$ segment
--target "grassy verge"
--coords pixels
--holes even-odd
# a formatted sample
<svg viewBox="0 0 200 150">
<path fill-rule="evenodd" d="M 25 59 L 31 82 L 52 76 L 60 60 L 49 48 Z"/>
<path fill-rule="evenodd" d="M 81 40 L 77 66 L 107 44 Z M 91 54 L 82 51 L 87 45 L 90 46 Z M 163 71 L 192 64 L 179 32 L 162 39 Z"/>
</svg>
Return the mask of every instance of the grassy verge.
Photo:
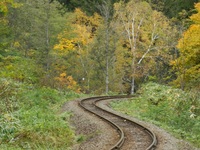
<svg viewBox="0 0 200 150">
<path fill-rule="evenodd" d="M 194 144 L 195 146 L 200 147 L 200 96 L 198 92 L 185 92 L 181 90 L 172 88 L 168 86 L 161 85 L 154 83 L 149 83 L 142 86 L 142 87 L 138 92 L 136 97 L 132 99 L 127 101 L 123 101 L 113 102 L 111 105 L 114 109 L 135 117 L 145 120 L 150 121 L 168 130 L 172 133 L 177 137 L 184 139 Z"/>
<path fill-rule="evenodd" d="M 14 150 L 21 149 L 47 149 L 51 150 L 62 149 L 69 149 L 72 144 L 74 143 L 75 137 L 73 130 L 69 127 L 68 120 L 71 114 L 66 112 L 62 114 L 58 113 L 61 105 L 68 100 L 81 96 L 72 92 L 64 92 L 44 87 L 37 88 L 31 85 L 26 85 L 21 83 L 6 79 L 0 79 L 0 96 L 1 100 L 0 103 L 0 149 Z"/>
</svg>

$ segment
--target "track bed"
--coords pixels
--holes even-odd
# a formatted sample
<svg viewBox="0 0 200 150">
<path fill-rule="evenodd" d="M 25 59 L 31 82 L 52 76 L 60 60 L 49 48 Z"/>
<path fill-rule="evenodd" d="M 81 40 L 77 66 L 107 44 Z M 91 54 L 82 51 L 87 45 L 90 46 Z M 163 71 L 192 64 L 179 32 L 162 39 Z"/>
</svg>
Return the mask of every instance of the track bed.
<svg viewBox="0 0 200 150">
<path fill-rule="evenodd" d="M 80 101 L 79 105 L 87 111 L 88 111 L 93 114 L 102 119 L 102 121 L 105 121 L 117 132 L 118 136 L 115 142 L 112 141 L 110 144 L 110 150 L 120 149 L 123 150 L 152 150 L 156 148 L 157 140 L 155 135 L 152 131 L 141 125 L 126 118 L 120 116 L 114 113 L 108 111 L 98 106 L 98 103 L 102 103 L 100 102 L 103 101 L 113 99 L 118 99 L 129 98 L 126 96 L 103 96 L 99 97 L 93 97 L 84 99 Z"/>
</svg>

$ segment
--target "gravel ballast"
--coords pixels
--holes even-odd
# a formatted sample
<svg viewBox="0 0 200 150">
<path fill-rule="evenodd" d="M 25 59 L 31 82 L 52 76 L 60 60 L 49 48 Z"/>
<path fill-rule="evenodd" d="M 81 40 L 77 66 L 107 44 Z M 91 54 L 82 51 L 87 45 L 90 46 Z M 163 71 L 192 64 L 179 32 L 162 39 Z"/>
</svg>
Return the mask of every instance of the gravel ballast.
<svg viewBox="0 0 200 150">
<path fill-rule="evenodd" d="M 63 107 L 62 106 L 62 111 L 68 111 L 72 113 L 73 114 L 70 120 L 70 124 L 74 129 L 78 139 L 76 143 L 71 149 L 74 150 L 108 150 L 110 147 L 110 141 L 115 141 L 118 135 L 117 134 L 107 123 L 105 123 L 100 119 L 94 115 L 91 114 L 79 107 L 78 103 L 80 99 L 79 100 L 75 100 L 65 103 Z M 147 122 L 139 120 L 136 118 L 125 115 L 115 111 L 108 107 L 107 103 L 109 103 L 109 101 L 105 101 L 100 104 L 100 106 L 110 111 L 112 111 L 124 117 L 134 121 L 143 125 L 147 127 L 153 131 L 156 135 L 158 140 L 158 144 L 156 148 L 158 150 L 200 150 L 200 149 L 194 148 L 188 143 L 184 141 L 177 139 L 164 130 L 157 126 Z"/>
</svg>

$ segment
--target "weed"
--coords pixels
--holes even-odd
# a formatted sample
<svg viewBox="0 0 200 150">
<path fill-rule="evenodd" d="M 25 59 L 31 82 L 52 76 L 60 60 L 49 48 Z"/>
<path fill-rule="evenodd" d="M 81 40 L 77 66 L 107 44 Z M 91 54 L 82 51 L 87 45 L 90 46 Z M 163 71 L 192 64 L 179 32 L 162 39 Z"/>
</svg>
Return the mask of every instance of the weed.
<svg viewBox="0 0 200 150">
<path fill-rule="evenodd" d="M 183 91 L 179 89 L 175 89 L 171 87 L 157 84 L 152 82 L 142 86 L 142 87 L 138 92 L 138 96 L 128 101 L 114 102 L 110 105 L 115 109 L 122 112 L 142 119 L 149 120 L 154 123 L 158 124 L 167 129 L 180 138 L 185 139 L 191 142 L 196 146 L 200 147 L 200 134 L 199 136 L 200 130 L 200 97 L 198 92 L 189 92 Z"/>
<path fill-rule="evenodd" d="M 0 88 L 2 92 L 0 94 L 1 101 L 0 106 L 1 115 L 0 116 L 0 149 L 9 149 L 7 150 L 18 149 L 68 149 L 74 143 L 75 139 L 74 131 L 71 128 L 68 123 L 70 114 L 66 112 L 61 114 L 59 111 L 61 105 L 68 100 L 74 98 L 79 97 L 79 95 L 71 92 L 67 93 L 53 89 L 45 87 L 35 87 L 31 85 L 27 85 L 14 81 L 7 79 L 0 79 Z"/>
</svg>

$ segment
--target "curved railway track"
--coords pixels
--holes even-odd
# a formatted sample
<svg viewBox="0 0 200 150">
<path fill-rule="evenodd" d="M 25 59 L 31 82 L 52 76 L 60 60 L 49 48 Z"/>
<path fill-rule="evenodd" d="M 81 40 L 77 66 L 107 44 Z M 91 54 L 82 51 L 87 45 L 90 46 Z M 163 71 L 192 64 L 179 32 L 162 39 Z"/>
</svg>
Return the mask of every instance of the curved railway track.
<svg viewBox="0 0 200 150">
<path fill-rule="evenodd" d="M 79 105 L 87 111 L 88 111 L 93 114 L 94 114 L 111 125 L 118 133 L 119 136 L 118 141 L 114 142 L 116 143 L 111 143 L 111 145 L 110 150 L 116 150 L 120 149 L 125 150 L 153 150 L 155 149 L 157 144 L 157 140 L 155 134 L 149 129 L 133 121 L 118 115 L 114 113 L 104 109 L 97 104 L 101 101 L 116 99 L 130 98 L 130 96 L 100 96 L 98 97 L 93 97 L 84 99 L 79 102 Z"/>
</svg>

